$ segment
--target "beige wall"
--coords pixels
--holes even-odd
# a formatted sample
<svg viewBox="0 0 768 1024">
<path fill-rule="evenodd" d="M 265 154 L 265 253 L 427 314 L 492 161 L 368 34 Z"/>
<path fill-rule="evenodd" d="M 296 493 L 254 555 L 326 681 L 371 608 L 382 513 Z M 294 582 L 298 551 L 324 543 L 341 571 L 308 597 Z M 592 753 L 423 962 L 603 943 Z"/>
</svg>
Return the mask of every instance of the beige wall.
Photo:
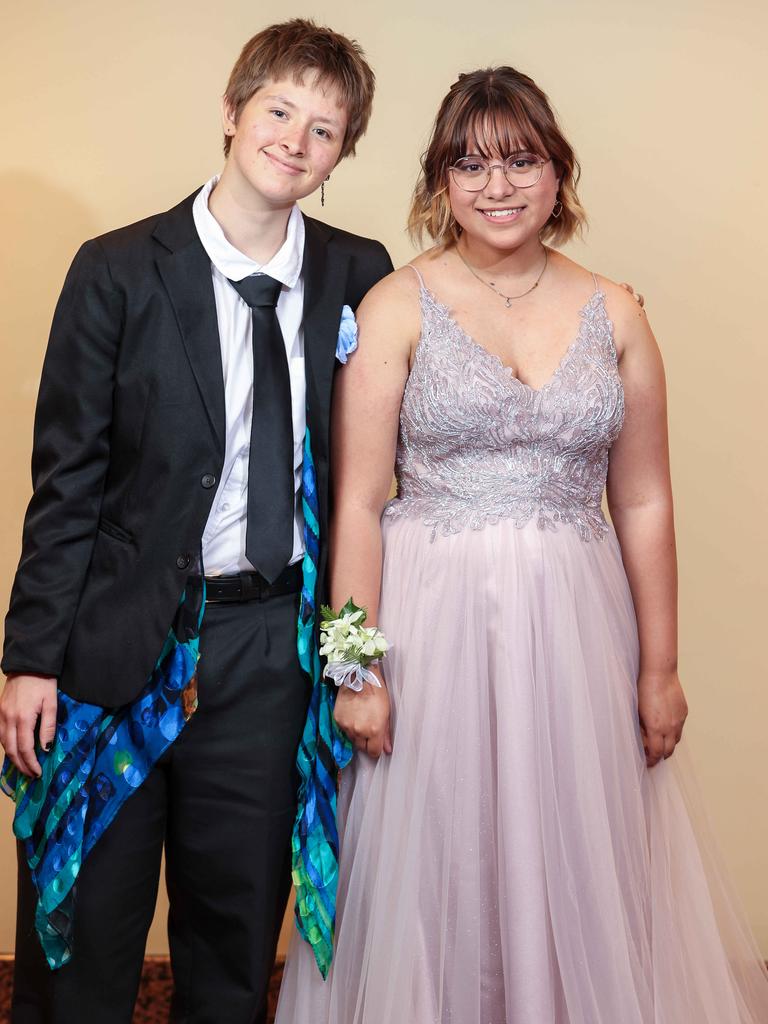
<svg viewBox="0 0 768 1024">
<path fill-rule="evenodd" d="M 765 955 L 768 951 L 768 899 L 763 882 L 768 852 L 765 763 L 768 693 L 765 676 L 766 481 L 764 435 L 768 366 L 763 307 L 768 290 L 763 173 L 767 163 L 764 55 L 768 10 L 760 0 L 644 0 L 539 0 L 535 3 L 393 0 L 377 7 L 337 0 L 319 6 L 233 0 L 216 6 L 200 0 L 137 0 L 127 5 L 94 0 L 28 0 L 23 6 L 3 0 L 0 105 L 4 144 L 0 159 L 0 329 L 3 347 L 0 406 L 5 483 L 0 515 L 0 605 L 4 605 L 18 553 L 20 523 L 29 493 L 28 465 L 34 397 L 50 316 L 69 261 L 80 240 L 174 204 L 221 166 L 217 99 L 240 45 L 253 31 L 288 14 L 311 15 L 361 39 L 378 73 L 379 96 L 371 129 L 356 159 L 333 174 L 324 216 L 336 224 L 384 240 L 398 263 L 412 255 L 402 229 L 418 158 L 439 99 L 458 71 L 493 62 L 512 62 L 533 75 L 549 92 L 583 162 L 583 197 L 593 222 L 586 244 L 571 247 L 577 259 L 615 279 L 630 279 L 645 294 L 668 368 L 681 571 L 681 664 L 692 710 L 688 735 L 722 847 Z M 13 947 L 14 875 L 9 802 L 2 802 L 0 952 Z M 149 950 L 164 949 L 161 922 L 155 922 Z M 312 198 L 304 207 L 316 215 L 320 204 Z"/>
</svg>

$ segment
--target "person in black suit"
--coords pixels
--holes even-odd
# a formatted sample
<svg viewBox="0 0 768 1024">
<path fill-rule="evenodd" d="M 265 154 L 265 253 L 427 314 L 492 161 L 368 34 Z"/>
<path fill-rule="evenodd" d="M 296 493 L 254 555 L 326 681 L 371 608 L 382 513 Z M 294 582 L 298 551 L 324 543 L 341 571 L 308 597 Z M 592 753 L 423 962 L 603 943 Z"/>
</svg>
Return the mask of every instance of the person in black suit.
<svg viewBox="0 0 768 1024">
<path fill-rule="evenodd" d="M 296 808 L 295 758 L 311 688 L 295 649 L 305 541 L 301 496 L 305 438 L 311 437 L 319 518 L 320 548 L 312 553 L 321 582 L 326 560 L 330 402 L 343 307 L 354 310 L 368 289 L 393 268 L 384 246 L 302 216 L 295 202 L 315 191 L 366 130 L 375 80 L 357 43 L 298 19 L 270 27 L 247 42 L 232 72 L 223 103 L 226 161 L 223 172 L 170 211 L 88 241 L 75 256 L 54 316 L 36 411 L 33 459 L 34 492 L 25 520 L 22 553 L 8 611 L 2 668 L 8 678 L 0 703 L 0 738 L 17 777 L 43 785 L 46 754 L 61 738 L 62 706 L 109 711 L 132 708 L 151 680 L 181 601 L 207 583 L 197 674 L 185 685 L 185 725 L 157 758 L 81 865 L 68 937 L 69 960 L 49 971 L 33 921 L 38 896 L 22 849 L 13 1020 L 16 1024 L 130 1021 L 165 848 L 170 911 L 169 934 L 175 989 L 172 1020 L 249 1024 L 265 1020 L 267 984 L 289 886 L 289 840 Z M 129 741 L 147 751 L 156 720 L 143 714 Z"/>
</svg>

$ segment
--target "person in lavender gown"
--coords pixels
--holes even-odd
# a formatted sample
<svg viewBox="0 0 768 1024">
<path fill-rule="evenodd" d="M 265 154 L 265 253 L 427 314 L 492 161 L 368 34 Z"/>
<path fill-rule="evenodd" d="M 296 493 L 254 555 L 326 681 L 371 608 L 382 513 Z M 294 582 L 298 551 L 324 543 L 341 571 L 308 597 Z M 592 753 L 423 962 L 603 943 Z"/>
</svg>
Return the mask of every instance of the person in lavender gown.
<svg viewBox="0 0 768 1024">
<path fill-rule="evenodd" d="M 677 670 L 675 549 L 662 360 L 644 312 L 624 290 L 557 251 L 585 222 L 577 193 L 578 165 L 544 94 L 530 78 L 507 66 L 460 75 L 441 105 L 413 200 L 410 227 L 431 236 L 435 246 L 375 286 L 359 310 L 360 347 L 340 374 L 336 392 L 331 588 L 335 608 L 352 596 L 393 645 L 373 687 L 339 690 L 334 716 L 358 748 L 339 790 L 342 844 L 334 964 L 323 982 L 307 943 L 293 941 L 276 1024 L 757 1024 L 768 1020 L 768 977 L 709 836 L 681 739 L 687 709 Z M 393 466 L 398 497 L 387 503 Z M 610 524 L 601 509 L 606 489 Z"/>
</svg>

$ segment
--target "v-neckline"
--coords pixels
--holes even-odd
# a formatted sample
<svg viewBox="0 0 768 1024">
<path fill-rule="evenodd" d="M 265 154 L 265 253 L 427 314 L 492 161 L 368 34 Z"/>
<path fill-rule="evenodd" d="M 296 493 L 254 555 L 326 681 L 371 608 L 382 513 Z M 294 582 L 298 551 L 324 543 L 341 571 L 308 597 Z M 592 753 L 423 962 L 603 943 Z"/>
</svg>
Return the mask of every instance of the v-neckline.
<svg viewBox="0 0 768 1024">
<path fill-rule="evenodd" d="M 503 362 L 501 357 L 476 340 L 451 313 L 448 305 L 440 301 L 437 297 L 422 281 L 421 288 L 441 311 L 445 317 L 458 331 L 467 343 L 503 372 L 505 377 L 533 395 L 543 394 L 555 383 L 583 336 L 586 319 L 585 314 L 596 301 L 604 299 L 604 293 L 598 287 L 579 310 L 580 323 L 576 334 L 565 350 L 561 358 L 552 373 L 540 387 L 533 387 L 518 377 L 511 366 Z"/>
</svg>

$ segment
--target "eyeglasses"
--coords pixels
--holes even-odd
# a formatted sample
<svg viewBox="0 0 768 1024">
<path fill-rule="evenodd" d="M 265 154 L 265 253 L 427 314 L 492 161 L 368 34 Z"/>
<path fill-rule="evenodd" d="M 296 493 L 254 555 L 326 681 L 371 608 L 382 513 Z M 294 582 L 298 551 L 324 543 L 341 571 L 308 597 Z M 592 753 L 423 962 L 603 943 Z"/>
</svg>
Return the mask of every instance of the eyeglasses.
<svg viewBox="0 0 768 1024">
<path fill-rule="evenodd" d="M 508 183 L 516 188 L 529 188 L 538 183 L 542 176 L 544 167 L 550 158 L 545 159 L 529 153 L 522 152 L 513 154 L 500 163 L 492 163 L 484 157 L 473 155 L 464 156 L 448 168 L 456 185 L 463 190 L 470 192 L 482 191 L 489 183 L 494 169 L 500 166 Z"/>
</svg>

